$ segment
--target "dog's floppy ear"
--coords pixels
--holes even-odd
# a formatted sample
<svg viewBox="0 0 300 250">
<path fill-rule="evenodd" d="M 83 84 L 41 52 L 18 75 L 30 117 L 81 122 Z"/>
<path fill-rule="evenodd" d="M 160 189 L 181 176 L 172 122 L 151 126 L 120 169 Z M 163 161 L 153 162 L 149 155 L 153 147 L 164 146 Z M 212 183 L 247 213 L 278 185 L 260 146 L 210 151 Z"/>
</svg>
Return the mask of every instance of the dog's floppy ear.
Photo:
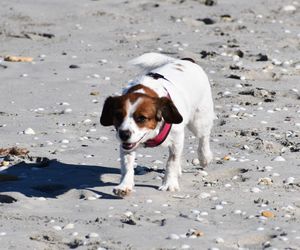
<svg viewBox="0 0 300 250">
<path fill-rule="evenodd" d="M 119 97 L 111 97 L 111 96 L 107 98 L 104 103 L 100 120 L 101 125 L 105 126 L 109 126 L 113 125 L 114 112 L 115 104 L 118 100 L 119 102 Z"/>
<path fill-rule="evenodd" d="M 182 122 L 183 120 L 182 116 L 181 115 L 175 106 L 173 102 L 169 98 L 163 97 L 158 99 L 158 109 L 161 113 L 161 115 L 165 121 L 165 122 L 169 123 L 178 124 Z"/>
</svg>

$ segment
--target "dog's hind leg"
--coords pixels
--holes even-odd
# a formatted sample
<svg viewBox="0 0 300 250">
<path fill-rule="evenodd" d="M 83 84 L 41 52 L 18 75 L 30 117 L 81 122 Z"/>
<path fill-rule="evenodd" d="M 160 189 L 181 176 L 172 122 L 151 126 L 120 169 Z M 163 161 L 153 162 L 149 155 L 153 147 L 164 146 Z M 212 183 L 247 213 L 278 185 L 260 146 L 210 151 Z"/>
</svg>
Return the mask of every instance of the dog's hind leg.
<svg viewBox="0 0 300 250">
<path fill-rule="evenodd" d="M 206 167 L 212 160 L 213 159 L 213 155 L 210 149 L 210 135 L 208 134 L 209 135 L 205 135 L 199 138 L 198 153 L 199 160 L 202 167 Z"/>
<path fill-rule="evenodd" d="M 213 118 L 208 117 L 204 115 L 201 117 L 199 113 L 196 113 L 195 117 L 194 118 L 188 125 L 189 128 L 192 132 L 199 140 L 198 149 L 197 151 L 199 160 L 202 167 L 206 167 L 212 160 L 213 159 L 213 155 L 210 148 L 210 135 L 213 124 Z M 205 117 L 205 119 L 202 118 Z"/>
<path fill-rule="evenodd" d="M 169 157 L 167 162 L 165 174 L 162 186 L 158 189 L 164 191 L 178 191 L 179 189 L 178 177 L 181 175 L 181 159 L 184 143 L 184 131 L 179 132 L 181 133 L 177 133 L 173 135 L 172 136 L 172 143 L 169 147 Z"/>
</svg>

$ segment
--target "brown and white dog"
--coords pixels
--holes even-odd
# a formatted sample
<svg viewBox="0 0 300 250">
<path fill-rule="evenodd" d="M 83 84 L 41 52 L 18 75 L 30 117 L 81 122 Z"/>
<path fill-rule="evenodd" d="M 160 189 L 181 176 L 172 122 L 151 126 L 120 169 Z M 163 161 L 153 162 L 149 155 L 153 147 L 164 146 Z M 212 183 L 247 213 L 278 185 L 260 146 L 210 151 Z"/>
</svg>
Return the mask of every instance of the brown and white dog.
<svg viewBox="0 0 300 250">
<path fill-rule="evenodd" d="M 114 188 L 114 193 L 120 196 L 124 196 L 128 194 L 133 190 L 134 184 L 134 165 L 136 150 L 140 145 L 147 147 L 153 147 L 158 145 L 167 146 L 169 149 L 169 158 L 167 162 L 165 175 L 162 185 L 159 189 L 173 191 L 179 190 L 178 178 L 181 174 L 181 157 L 184 145 L 184 130 L 186 125 L 199 140 L 198 153 L 201 166 L 205 167 L 211 162 L 212 158 L 209 142 L 211 130 L 215 116 L 213 108 L 213 103 L 210 85 L 207 77 L 202 68 L 195 63 L 192 59 L 177 59 L 156 53 L 147 53 L 131 61 L 131 64 L 139 66 L 143 69 L 143 74 L 135 80 L 123 91 L 123 95 L 119 96 L 109 97 L 105 100 L 100 121 L 103 126 L 115 126 L 117 133 L 117 137 L 120 142 L 121 168 L 121 181 L 119 185 Z"/>
</svg>

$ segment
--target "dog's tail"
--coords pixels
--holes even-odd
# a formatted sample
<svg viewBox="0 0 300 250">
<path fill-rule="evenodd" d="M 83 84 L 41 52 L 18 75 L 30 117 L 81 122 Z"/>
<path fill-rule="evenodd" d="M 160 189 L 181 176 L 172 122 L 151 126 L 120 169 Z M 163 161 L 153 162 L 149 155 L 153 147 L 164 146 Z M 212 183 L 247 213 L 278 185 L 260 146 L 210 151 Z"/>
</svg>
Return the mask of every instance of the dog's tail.
<svg viewBox="0 0 300 250">
<path fill-rule="evenodd" d="M 129 64 L 140 67 L 142 69 L 146 71 L 151 71 L 151 70 L 164 65 L 170 62 L 172 62 L 177 59 L 158 53 L 157 53 L 151 52 L 153 53 L 146 53 L 130 61 L 129 60 Z"/>
</svg>

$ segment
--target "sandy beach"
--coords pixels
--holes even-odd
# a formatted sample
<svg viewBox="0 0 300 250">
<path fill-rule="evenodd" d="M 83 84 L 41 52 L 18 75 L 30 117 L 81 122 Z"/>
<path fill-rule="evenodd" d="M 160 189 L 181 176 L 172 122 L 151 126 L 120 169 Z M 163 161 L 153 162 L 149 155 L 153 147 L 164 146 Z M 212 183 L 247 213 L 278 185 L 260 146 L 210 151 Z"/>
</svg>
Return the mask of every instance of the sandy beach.
<svg viewBox="0 0 300 250">
<path fill-rule="evenodd" d="M 258 0 L 164 0 L 160 1 L 58 0 L 2 0 L 0 4 L 0 228 L 0 249 L 48 249 L 131 250 L 150 249 L 160 250 L 175 249 L 218 250 L 286 249 L 293 250 L 300 249 L 300 29 L 300 1 Z M 119 181 L 119 148 L 114 129 L 100 126 L 99 120 L 104 100 L 109 95 L 121 93 L 122 89 L 139 71 L 128 65 L 127 61 L 146 52 L 160 52 L 177 58 L 190 57 L 203 67 L 210 79 L 217 118 L 212 132 L 211 145 L 215 160 L 205 170 L 196 164 L 198 140 L 187 131 L 185 141 L 183 169 L 179 192 L 163 192 L 158 190 L 162 180 L 168 152 L 167 148 L 142 149 L 138 151 L 134 193 L 123 199 L 114 195 L 112 189 Z"/>
</svg>

